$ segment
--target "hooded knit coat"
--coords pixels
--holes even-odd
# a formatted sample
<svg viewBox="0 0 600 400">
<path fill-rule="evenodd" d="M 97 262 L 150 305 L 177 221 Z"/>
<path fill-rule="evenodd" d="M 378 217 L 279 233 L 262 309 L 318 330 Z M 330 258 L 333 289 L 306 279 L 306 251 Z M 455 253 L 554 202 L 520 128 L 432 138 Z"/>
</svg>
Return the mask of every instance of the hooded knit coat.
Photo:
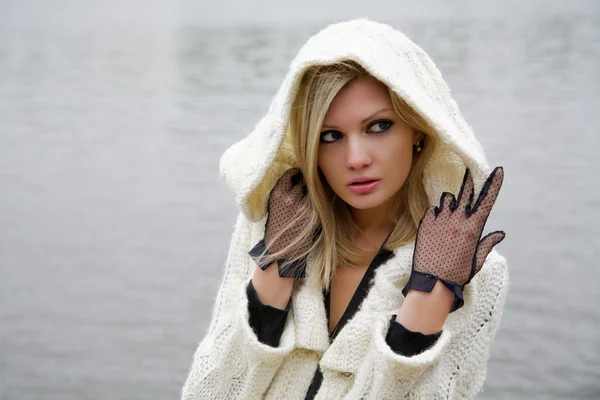
<svg viewBox="0 0 600 400">
<path fill-rule="evenodd" d="M 344 60 L 354 60 L 393 90 L 428 121 L 440 138 L 440 145 L 425 169 L 424 182 L 430 204 L 435 205 L 444 191 L 458 193 L 466 166 L 471 169 L 477 193 L 490 172 L 483 150 L 459 111 L 441 74 L 427 54 L 403 34 L 387 25 L 363 19 L 329 25 L 307 41 L 298 53 L 268 111 L 249 135 L 226 150 L 220 161 L 221 176 L 233 192 L 240 207 L 209 327 L 194 355 L 192 364 L 182 390 L 182 399 L 303 399 L 319 365 L 323 373 L 323 380 L 315 399 L 473 399 L 483 385 L 491 345 L 499 324 L 507 292 L 508 274 L 506 261 L 495 249 L 489 254 L 482 269 L 464 289 L 464 307 L 448 315 L 439 338 L 432 347 L 417 355 L 406 357 L 393 352 L 385 340 L 392 314 L 397 313 L 404 299 L 401 291 L 410 276 L 414 243 L 396 248 L 392 257 L 377 268 L 370 290 L 356 312 L 330 344 L 322 290 L 309 286 L 305 280 L 296 280 L 292 296 L 291 309 L 278 347 L 271 347 L 260 342 L 250 325 L 246 289 L 256 265 L 247 253 L 264 235 L 268 196 L 279 177 L 290 167 L 286 135 L 291 103 L 304 71 L 309 67 Z"/>
</svg>

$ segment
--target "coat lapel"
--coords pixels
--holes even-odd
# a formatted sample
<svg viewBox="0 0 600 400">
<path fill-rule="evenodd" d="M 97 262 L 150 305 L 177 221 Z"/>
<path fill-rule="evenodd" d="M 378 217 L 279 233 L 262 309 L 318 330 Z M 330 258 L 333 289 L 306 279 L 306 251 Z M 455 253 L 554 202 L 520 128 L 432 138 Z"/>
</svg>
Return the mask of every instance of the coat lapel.
<svg viewBox="0 0 600 400">
<path fill-rule="evenodd" d="M 364 359 L 370 347 L 372 334 L 372 328 L 376 318 L 383 313 L 391 315 L 397 312 L 403 300 L 401 289 L 407 281 L 410 273 L 414 243 L 394 249 L 394 256 L 382 264 L 376 269 L 371 288 L 356 313 L 339 332 L 334 341 L 330 345 L 323 293 L 321 289 L 310 287 L 306 281 L 299 281 L 292 296 L 292 304 L 294 323 L 296 331 L 296 347 L 307 349 L 323 353 L 321 363 L 323 367 L 343 372 L 355 373 Z"/>
<path fill-rule="evenodd" d="M 324 305 L 324 297 L 321 289 L 315 288 L 308 285 L 307 281 L 298 281 L 297 285 L 292 295 L 292 304 L 294 323 L 296 331 L 296 347 L 312 350 L 322 353 L 329 347 L 329 339 L 326 313 Z"/>
</svg>

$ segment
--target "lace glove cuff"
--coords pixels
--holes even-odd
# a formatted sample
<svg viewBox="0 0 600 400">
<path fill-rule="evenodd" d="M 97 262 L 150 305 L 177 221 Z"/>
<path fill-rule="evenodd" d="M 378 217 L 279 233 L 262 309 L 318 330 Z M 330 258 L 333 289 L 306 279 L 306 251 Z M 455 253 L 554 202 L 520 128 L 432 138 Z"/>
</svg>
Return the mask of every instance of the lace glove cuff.
<svg viewBox="0 0 600 400">
<path fill-rule="evenodd" d="M 292 262 L 288 262 L 283 259 L 277 260 L 279 276 L 286 278 L 306 278 L 306 260 L 304 259 Z M 264 271 L 270 264 L 264 261 L 262 255 L 270 256 L 271 254 L 266 246 L 265 240 L 263 237 L 248 253 L 256 264 Z"/>
<path fill-rule="evenodd" d="M 464 287 L 454 282 L 443 279 L 430 274 L 422 273 L 417 271 L 413 271 L 407 283 L 402 290 L 403 295 L 406 297 L 409 290 L 417 290 L 425 292 L 431 292 L 437 281 L 440 280 L 450 291 L 454 293 L 455 297 L 453 304 L 450 310 L 452 312 L 460 308 L 464 305 L 463 290 Z"/>
</svg>

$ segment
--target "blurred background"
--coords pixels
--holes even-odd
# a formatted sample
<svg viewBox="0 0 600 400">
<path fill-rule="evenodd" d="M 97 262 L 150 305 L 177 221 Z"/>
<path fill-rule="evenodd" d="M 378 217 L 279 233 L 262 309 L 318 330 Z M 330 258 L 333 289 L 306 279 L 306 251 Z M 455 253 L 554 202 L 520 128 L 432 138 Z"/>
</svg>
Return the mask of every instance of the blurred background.
<svg viewBox="0 0 600 400">
<path fill-rule="evenodd" d="M 491 164 L 505 166 L 506 182 L 485 230 L 505 229 L 508 237 L 498 248 L 508 259 L 511 273 L 510 293 L 489 364 L 482 399 L 600 399 L 600 265 L 599 127 L 600 123 L 600 1 L 376 1 L 335 1 L 305 0 L 293 4 L 274 0 L 164 1 L 0 0 L 0 399 L 177 399 L 195 350 L 208 325 L 238 207 L 218 175 L 218 161 L 225 148 L 246 135 L 265 112 L 298 48 L 313 34 L 330 23 L 362 16 L 388 23 L 404 32 L 429 53 L 447 80 L 465 116 L 483 144 Z"/>
</svg>

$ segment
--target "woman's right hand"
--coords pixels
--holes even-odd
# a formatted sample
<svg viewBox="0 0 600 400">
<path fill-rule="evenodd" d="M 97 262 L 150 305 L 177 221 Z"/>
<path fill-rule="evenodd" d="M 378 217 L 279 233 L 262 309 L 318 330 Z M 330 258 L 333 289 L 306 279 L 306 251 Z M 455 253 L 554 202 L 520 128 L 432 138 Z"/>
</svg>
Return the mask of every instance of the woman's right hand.
<svg viewBox="0 0 600 400">
<path fill-rule="evenodd" d="M 262 262 L 260 256 L 263 252 L 268 255 L 284 250 L 299 236 L 309 223 L 309 215 L 300 211 L 308 203 L 307 188 L 300 169 L 294 168 L 286 171 L 278 180 L 269 197 L 268 206 L 268 213 L 264 237 L 249 253 L 258 265 L 251 281 L 262 303 L 284 310 L 289 301 L 292 291 L 294 278 L 304 278 L 306 270 L 306 260 L 302 259 L 292 263 L 285 262 L 291 254 L 285 252 L 275 261 L 269 264 Z M 312 244 L 314 237 L 307 237 L 295 246 L 296 252 L 302 252 L 308 250 Z M 294 223 L 288 226 L 293 219 Z"/>
<path fill-rule="evenodd" d="M 263 254 L 270 255 L 283 251 L 277 258 L 279 276 L 287 278 L 304 278 L 306 270 L 306 261 L 305 257 L 292 262 L 288 261 L 293 254 L 301 254 L 308 251 L 316 235 L 316 231 L 311 235 L 306 235 L 300 242 L 289 248 L 292 243 L 300 237 L 310 222 L 310 214 L 305 212 L 309 201 L 307 189 L 303 176 L 299 169 L 293 168 L 286 171 L 278 180 L 269 197 L 268 206 L 268 216 L 265 228 L 264 238 L 251 249 L 249 253 L 260 268 L 266 270 L 272 263 L 264 262 L 261 257 Z"/>
</svg>

